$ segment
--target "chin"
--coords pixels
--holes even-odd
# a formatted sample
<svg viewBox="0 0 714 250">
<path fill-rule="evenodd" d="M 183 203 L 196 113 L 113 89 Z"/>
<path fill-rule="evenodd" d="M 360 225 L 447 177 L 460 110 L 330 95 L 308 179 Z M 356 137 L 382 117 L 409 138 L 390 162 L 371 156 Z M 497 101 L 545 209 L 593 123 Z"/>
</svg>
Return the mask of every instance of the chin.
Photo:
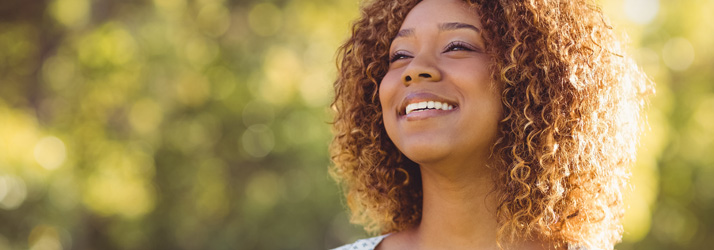
<svg viewBox="0 0 714 250">
<path fill-rule="evenodd" d="M 448 149 L 446 145 L 441 145 L 432 142 L 428 143 L 413 143 L 408 146 L 398 147 L 403 154 L 412 161 L 420 165 L 425 164 L 429 164 L 438 162 L 442 161 L 448 157 L 451 150 Z"/>
</svg>

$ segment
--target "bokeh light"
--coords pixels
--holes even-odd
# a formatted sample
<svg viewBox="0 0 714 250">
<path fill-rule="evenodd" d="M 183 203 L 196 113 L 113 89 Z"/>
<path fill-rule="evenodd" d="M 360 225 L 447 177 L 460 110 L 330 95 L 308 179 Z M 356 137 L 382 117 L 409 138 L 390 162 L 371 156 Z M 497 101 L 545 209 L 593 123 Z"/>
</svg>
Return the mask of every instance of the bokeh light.
<svg viewBox="0 0 714 250">
<path fill-rule="evenodd" d="M 18 208 L 25 200 L 27 196 L 27 188 L 25 182 L 20 178 L 15 176 L 9 175 L 0 176 L 0 209 L 10 210 Z"/>
<path fill-rule="evenodd" d="M 687 69 L 692 63 L 694 59 L 695 52 L 691 44 L 688 40 L 684 38 L 679 37 L 677 38 L 673 38 L 668 40 L 663 47 L 662 56 L 664 62 L 670 69 L 678 71 L 683 71 Z"/>
<path fill-rule="evenodd" d="M 275 137 L 270 127 L 260 124 L 250 125 L 243 135 L 242 140 L 242 144 L 245 151 L 252 156 L 258 158 L 266 156 L 274 148 L 275 144 Z"/>
<path fill-rule="evenodd" d="M 51 0 L 50 11 L 51 15 L 60 23 L 66 26 L 72 27 L 81 25 L 88 21 L 89 17 L 89 13 L 91 6 L 91 1 L 87 0 Z"/>
<path fill-rule="evenodd" d="M 34 156 L 36 161 L 43 167 L 49 170 L 53 170 L 61 166 L 64 161 L 66 157 L 66 149 L 64 143 L 59 139 L 53 136 L 49 136 L 41 139 L 36 145 L 34 149 Z"/>
<path fill-rule="evenodd" d="M 623 3 L 624 11 L 627 18 L 636 23 L 641 24 L 647 24 L 651 22 L 656 16 L 658 12 L 659 8 L 659 0 L 624 0 Z"/>
<path fill-rule="evenodd" d="M 280 9 L 270 2 L 256 3 L 250 10 L 248 18 L 250 27 L 253 32 L 261 36 L 268 36 L 275 35 L 282 27 L 283 17 Z"/>
<path fill-rule="evenodd" d="M 28 240 L 29 245 L 31 250 L 62 250 L 63 248 L 61 243 L 59 234 L 55 228 L 50 226 L 41 225 L 34 228 L 30 233 Z"/>
</svg>

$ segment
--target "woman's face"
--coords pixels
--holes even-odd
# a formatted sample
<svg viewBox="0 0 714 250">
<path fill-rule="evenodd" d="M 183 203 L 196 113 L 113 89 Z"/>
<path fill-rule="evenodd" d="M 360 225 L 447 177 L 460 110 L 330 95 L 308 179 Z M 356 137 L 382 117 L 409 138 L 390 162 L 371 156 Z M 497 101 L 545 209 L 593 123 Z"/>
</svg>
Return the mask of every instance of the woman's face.
<svg viewBox="0 0 714 250">
<path fill-rule="evenodd" d="M 391 44 L 389 70 L 380 84 L 379 93 L 386 131 L 399 150 L 414 162 L 421 164 L 440 164 L 444 163 L 467 164 L 476 160 L 484 161 L 488 157 L 490 148 L 496 137 L 498 124 L 502 110 L 499 92 L 491 82 L 488 68 L 489 58 L 484 49 L 484 43 L 480 31 L 482 27 L 478 15 L 463 2 L 458 0 L 425 0 L 411 10 L 404 21 L 398 34 Z"/>
</svg>

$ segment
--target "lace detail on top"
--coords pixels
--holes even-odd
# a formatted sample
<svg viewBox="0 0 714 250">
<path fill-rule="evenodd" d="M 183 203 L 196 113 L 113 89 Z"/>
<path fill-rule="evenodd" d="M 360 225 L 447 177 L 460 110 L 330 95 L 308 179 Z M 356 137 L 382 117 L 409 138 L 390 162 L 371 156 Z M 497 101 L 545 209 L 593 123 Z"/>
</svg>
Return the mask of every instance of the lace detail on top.
<svg viewBox="0 0 714 250">
<path fill-rule="evenodd" d="M 388 234 L 387 235 L 383 235 L 375 237 L 364 239 L 357 240 L 357 241 L 351 244 L 349 244 L 333 249 L 334 250 L 374 250 L 374 249 Z"/>
<path fill-rule="evenodd" d="M 389 235 L 388 233 L 387 235 L 383 235 L 365 239 L 361 239 L 351 244 L 344 245 L 340 247 L 331 250 L 373 250 L 383 239 Z M 589 250 L 586 248 L 581 246 L 573 245 L 568 245 L 568 250 Z"/>
</svg>

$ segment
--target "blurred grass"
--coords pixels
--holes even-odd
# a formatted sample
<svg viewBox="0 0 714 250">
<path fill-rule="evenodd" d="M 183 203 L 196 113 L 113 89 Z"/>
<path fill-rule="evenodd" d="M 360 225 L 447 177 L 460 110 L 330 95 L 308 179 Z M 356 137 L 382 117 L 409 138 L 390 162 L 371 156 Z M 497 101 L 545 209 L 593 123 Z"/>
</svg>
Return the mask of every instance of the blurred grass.
<svg viewBox="0 0 714 250">
<path fill-rule="evenodd" d="M 341 41 L 347 37 L 350 23 L 358 14 L 358 1 L 299 0 L 267 1 L 178 0 L 48 0 L 44 1 L 0 1 L 0 249 L 326 249 L 365 236 L 358 227 L 350 225 L 343 210 L 339 189 L 327 176 L 331 88 L 335 75 L 334 54 Z M 619 249 L 704 249 L 714 243 L 714 200 L 714 95 L 712 69 L 714 58 L 714 16 L 707 12 L 714 8 L 712 1 L 609 0 L 600 2 L 618 31 L 629 35 L 632 55 L 658 85 L 649 113 L 651 127 L 643 138 L 638 164 L 633 170 L 633 189 L 625 198 L 628 203 L 625 238 Z"/>
</svg>

